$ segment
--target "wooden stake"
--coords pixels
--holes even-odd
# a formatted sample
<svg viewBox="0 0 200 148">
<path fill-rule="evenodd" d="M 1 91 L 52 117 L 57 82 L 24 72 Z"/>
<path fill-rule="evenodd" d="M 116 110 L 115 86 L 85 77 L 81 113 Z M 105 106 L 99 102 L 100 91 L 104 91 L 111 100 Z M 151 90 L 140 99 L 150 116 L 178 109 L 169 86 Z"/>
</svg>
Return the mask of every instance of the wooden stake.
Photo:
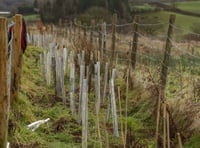
<svg viewBox="0 0 200 148">
<path fill-rule="evenodd" d="M 90 35 L 90 43 L 92 46 L 93 42 L 93 36 L 94 32 L 93 34 L 94 30 L 95 21 L 93 19 L 91 22 Z"/>
<path fill-rule="evenodd" d="M 133 23 L 133 28 L 134 34 L 133 35 L 132 52 L 131 53 L 132 65 L 133 71 L 135 69 L 136 63 L 137 53 L 138 39 L 138 28 L 139 16 L 135 16 Z"/>
<path fill-rule="evenodd" d="M 7 26 L 7 22 L 6 18 L 2 17 L 0 17 L 0 118 L 1 116 L 0 125 L 0 147 L 2 148 L 6 148 L 7 141 L 8 125 L 9 103 L 8 99 L 8 76 L 7 78 L 8 72 L 8 45 Z"/>
<path fill-rule="evenodd" d="M 73 24 L 73 36 L 74 42 L 76 39 L 76 34 L 77 36 L 76 32 L 76 28 L 75 25 L 77 21 L 75 17 L 74 19 Z"/>
<path fill-rule="evenodd" d="M 112 53 L 111 57 L 112 55 L 111 60 L 112 58 L 111 63 L 111 68 L 113 68 L 114 61 L 115 57 L 115 47 L 116 33 L 116 28 L 117 18 L 117 14 L 113 14 L 112 25 L 112 46 L 111 47 Z"/>
<path fill-rule="evenodd" d="M 166 103 L 164 103 L 163 106 L 163 148 L 166 148 Z"/>
<path fill-rule="evenodd" d="M 72 27 L 73 23 L 74 22 L 70 21 L 69 34 L 70 37 L 69 38 L 70 41 L 72 41 Z"/>
<path fill-rule="evenodd" d="M 116 62 L 115 64 L 117 67 L 118 63 L 118 54 L 116 54 Z"/>
<path fill-rule="evenodd" d="M 56 77 L 56 63 L 55 54 L 52 58 L 52 67 L 53 75 L 54 83 L 55 97 L 58 97 L 58 92 L 56 88 L 57 88 L 56 85 L 57 87 L 56 82 L 57 82 Z"/>
<path fill-rule="evenodd" d="M 121 126 L 121 135 L 124 148 L 126 148 L 125 140 L 124 133 L 123 122 L 122 117 L 121 104 L 121 97 L 120 88 L 118 85 L 118 91 L 119 105 L 120 119 L 121 124 L 120 122 Z"/>
<path fill-rule="evenodd" d="M 169 113 L 167 111 L 167 144 L 168 148 L 170 148 L 170 126 L 169 117 Z"/>
<path fill-rule="evenodd" d="M 162 64 L 161 72 L 160 76 L 161 86 L 162 91 L 163 89 L 163 93 L 164 95 L 164 91 L 166 86 L 167 78 L 167 74 L 169 62 L 171 53 L 172 44 L 171 40 L 173 35 L 173 24 L 174 26 L 176 16 L 174 15 L 170 15 L 169 21 L 169 25 L 167 38 L 166 43 L 164 56 Z"/>
<path fill-rule="evenodd" d="M 13 46 L 12 62 L 12 66 L 11 83 L 11 103 L 15 103 L 13 102 L 17 101 L 17 98 L 19 90 L 19 86 L 21 73 L 22 61 L 22 56 L 21 41 L 22 23 L 22 15 L 16 14 L 13 18 L 13 19 L 15 23 L 13 30 L 14 39 Z"/>
<path fill-rule="evenodd" d="M 106 128 L 106 125 L 104 125 L 105 131 L 105 144 L 106 148 L 109 148 L 109 137 L 108 132 Z"/>
<path fill-rule="evenodd" d="M 92 80 L 92 76 L 93 64 L 94 66 L 93 61 L 93 54 L 91 51 L 90 55 L 89 68 L 88 81 L 88 88 L 90 90 L 88 90 L 90 94 Z"/>
<path fill-rule="evenodd" d="M 126 96 L 125 109 L 125 145 L 126 147 L 127 135 L 127 118 L 128 114 L 127 116 L 128 108 L 128 98 L 129 84 L 129 73 L 130 69 L 127 69 L 127 75 L 126 88 Z"/>
<path fill-rule="evenodd" d="M 87 39 L 87 27 L 86 23 L 83 24 L 84 28 L 83 27 L 84 31 L 84 41 L 88 40 Z"/>
<path fill-rule="evenodd" d="M 105 69 L 104 80 L 104 84 L 103 97 L 103 103 L 105 101 L 107 88 L 108 78 L 108 62 L 106 62 Z"/>
<path fill-rule="evenodd" d="M 160 111 L 161 97 L 161 93 L 162 95 L 161 90 L 160 88 L 159 93 L 157 104 L 157 114 L 156 123 L 156 127 L 155 142 L 155 147 L 158 148 L 159 138 L 159 130 L 160 116 Z"/>
<path fill-rule="evenodd" d="M 80 34 L 81 30 L 81 26 L 80 28 L 81 23 L 82 22 L 78 21 L 78 26 L 79 24 L 78 29 L 78 38 L 80 41 L 81 32 Z"/>
<path fill-rule="evenodd" d="M 180 134 L 181 133 L 177 133 L 178 140 L 179 146 L 179 148 L 183 148 L 182 142 Z"/>
<path fill-rule="evenodd" d="M 107 34 L 106 29 L 106 24 L 105 21 L 102 25 L 103 39 L 102 37 L 103 41 L 103 57 L 105 61 L 107 61 L 106 54 L 106 32 Z"/>
<path fill-rule="evenodd" d="M 101 131 L 100 132 L 99 113 L 98 113 L 98 107 L 96 106 L 96 129 L 97 129 L 98 137 L 99 139 L 100 148 L 102 148 L 102 141 L 101 141 Z M 97 105 L 97 104 L 96 104 Z"/>
<path fill-rule="evenodd" d="M 102 34 L 103 36 L 102 32 L 101 27 L 102 26 L 98 27 L 98 39 L 99 43 L 98 41 L 99 47 L 99 51 L 103 50 L 102 49 Z M 102 20 L 100 20 L 100 24 L 102 24 Z"/>
</svg>

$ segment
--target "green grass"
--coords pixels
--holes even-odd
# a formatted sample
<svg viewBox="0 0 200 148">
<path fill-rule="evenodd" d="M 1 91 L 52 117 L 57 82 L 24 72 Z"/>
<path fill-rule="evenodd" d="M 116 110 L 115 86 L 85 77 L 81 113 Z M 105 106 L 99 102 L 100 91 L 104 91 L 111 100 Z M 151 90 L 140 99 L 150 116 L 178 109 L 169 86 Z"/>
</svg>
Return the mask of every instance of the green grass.
<svg viewBox="0 0 200 148">
<path fill-rule="evenodd" d="M 161 12 L 151 12 L 143 14 L 140 15 L 143 16 L 144 18 L 144 16 L 148 17 L 157 18 L 160 22 L 167 23 L 169 22 L 169 18 L 170 14 L 175 14 L 176 16 L 176 18 L 175 25 L 182 28 L 183 29 L 191 30 L 190 29 L 190 28 L 192 25 L 193 24 L 199 22 L 200 24 L 200 20 L 199 17 L 196 17 L 184 15 L 176 13 L 164 11 L 159 11 Z M 165 25 L 166 28 L 169 25 Z"/>
<path fill-rule="evenodd" d="M 150 11 L 155 10 L 155 7 L 148 4 L 141 4 L 143 5 L 138 5 L 132 6 L 132 11 Z"/>
<path fill-rule="evenodd" d="M 51 94 L 52 90 L 48 90 L 46 87 L 45 82 L 42 78 L 40 68 L 39 62 L 36 62 L 39 56 L 43 49 L 31 46 L 28 46 L 27 50 L 23 57 L 23 62 L 21 84 L 21 89 L 19 94 L 17 103 L 13 104 L 11 111 L 11 118 L 10 122 L 12 126 L 10 128 L 9 137 L 9 141 L 12 147 L 19 146 L 24 147 L 40 147 L 38 148 L 53 147 L 59 148 L 68 147 L 73 147 L 77 145 L 76 142 L 71 142 L 74 140 L 73 133 L 80 133 L 80 127 L 70 115 L 69 109 L 63 107 L 61 101 L 55 101 L 52 105 L 52 103 L 49 99 L 48 94 Z M 46 118 L 50 118 L 49 122 L 45 124 L 40 126 L 35 132 L 33 132 L 25 127 L 32 122 Z M 73 143 L 70 146 L 69 143 Z M 77 144 L 80 146 L 80 143 Z"/>
<path fill-rule="evenodd" d="M 184 146 L 186 148 L 199 148 L 200 146 L 200 142 L 199 138 L 200 140 L 200 135 L 194 135 L 189 139 L 190 140 L 186 142 Z"/>
<path fill-rule="evenodd" d="M 77 116 L 71 117 L 69 109 L 69 104 L 65 107 L 63 107 L 61 100 L 55 100 L 47 95 L 53 94 L 53 87 L 46 87 L 45 82 L 42 78 L 39 62 L 36 62 L 42 50 L 41 48 L 34 47 L 29 45 L 27 50 L 23 57 L 22 79 L 21 89 L 19 95 L 18 102 L 12 106 L 11 120 L 13 124 L 13 131 L 9 133 L 9 141 L 12 147 L 20 145 L 20 146 L 46 148 L 44 147 L 55 148 L 66 148 L 71 147 L 75 148 L 81 147 L 81 125 L 77 123 Z M 142 113 L 147 106 L 150 101 L 144 101 L 149 98 L 149 94 L 143 90 L 142 86 L 139 86 L 139 84 L 135 84 L 134 91 L 130 91 L 128 95 L 128 100 L 130 100 L 130 103 L 137 102 L 135 106 L 138 110 L 132 111 L 133 105 L 129 105 L 128 126 L 129 132 L 135 134 L 132 136 L 137 136 L 137 140 L 145 145 L 152 144 L 152 138 L 144 135 L 148 135 L 144 132 L 151 130 L 148 123 L 148 119 L 152 119 L 152 115 L 151 112 L 146 113 L 145 115 Z M 95 97 L 93 91 L 89 96 L 89 127 L 90 136 L 88 140 L 88 146 L 90 147 L 99 146 L 99 140 L 96 136 L 95 124 L 96 122 L 95 105 Z M 110 118 L 108 134 L 110 147 L 119 147 L 122 145 L 121 138 L 113 136 L 112 121 Z M 105 135 L 104 124 L 107 106 L 108 105 L 104 104 L 99 115 L 102 138 L 103 148 L 105 145 Z M 25 127 L 32 122 L 46 118 L 50 118 L 49 122 L 40 126 L 34 133 Z M 115 83 L 121 86 L 121 88 L 125 89 L 126 85 L 124 81 L 120 79 Z M 134 100 L 141 96 L 143 98 L 142 102 Z M 124 97 L 122 97 L 122 103 L 123 111 L 125 105 L 124 101 Z M 122 117 L 124 123 L 125 119 L 126 118 Z M 67 80 L 66 84 L 69 84 Z M 53 103 L 50 101 L 56 101 Z M 142 117 L 140 120 L 140 115 Z"/>
<path fill-rule="evenodd" d="M 177 8 L 188 11 L 196 13 L 200 13 L 200 1 L 187 1 L 183 2 L 176 2 L 176 4 Z M 170 3 L 166 3 L 166 4 L 171 5 Z"/>
<path fill-rule="evenodd" d="M 46 87 L 45 82 L 41 76 L 40 65 L 37 61 L 38 58 L 43 49 L 31 46 L 29 46 L 23 57 L 24 61 L 22 71 L 22 82 L 18 102 L 12 106 L 11 120 L 13 125 L 13 132 L 9 132 L 9 141 L 13 147 L 16 145 L 21 144 L 27 147 L 34 147 L 49 148 L 66 148 L 71 147 L 75 148 L 81 147 L 81 126 L 77 122 L 77 116 L 71 117 L 69 109 L 69 104 L 64 108 L 61 101 L 48 96 L 53 94 L 53 87 Z M 155 119 L 154 112 L 156 96 L 153 95 L 151 91 L 144 89 L 142 84 L 138 80 L 133 78 L 133 88 L 129 90 L 127 97 L 128 101 L 128 116 L 127 120 L 128 124 L 128 134 L 133 141 L 137 141 L 144 147 L 153 147 L 154 140 L 152 133 L 155 129 Z M 89 123 L 89 132 L 88 147 L 94 147 L 94 145 L 99 146 L 99 140 L 96 136 L 96 131 L 95 124 L 96 120 L 95 107 L 95 97 L 93 91 L 89 96 L 89 111 L 88 115 Z M 122 118 L 118 116 L 119 128 L 120 132 L 120 121 L 125 121 L 124 113 L 125 109 L 125 102 L 126 82 L 119 76 L 114 83 L 121 88 Z M 170 80 L 167 85 L 167 96 L 173 97 L 174 90 L 178 89 L 178 82 L 174 80 L 174 73 L 171 75 L 172 68 L 177 59 L 173 58 L 170 67 L 170 73 L 169 78 Z M 121 137 L 113 137 L 113 131 L 112 118 L 107 127 L 110 147 L 122 147 Z M 107 104 L 103 103 L 99 116 L 101 133 L 101 138 L 104 148 L 105 146 L 105 133 L 104 124 Z M 42 125 L 34 132 L 27 129 L 26 125 L 37 120 L 45 119 L 50 117 L 50 121 L 46 124 Z M 187 144 L 188 146 L 195 145 L 195 146 L 199 144 L 197 140 L 199 136 L 190 138 Z M 183 64 L 188 63 L 189 59 L 187 57 L 183 57 L 184 61 L 182 61 Z M 118 95 L 116 94 L 117 111 L 119 111 Z M 157 54 L 158 62 L 161 55 Z M 65 83 L 69 85 L 69 81 L 67 79 Z M 157 61 L 152 67 L 159 64 Z M 190 65 L 186 65 L 187 69 Z M 141 59 L 145 62 L 146 59 Z M 139 74 L 138 71 L 135 72 Z"/>
<path fill-rule="evenodd" d="M 197 13 L 200 13 L 200 1 L 191 1 L 189 2 L 180 2 L 176 5 L 178 5 L 178 8 L 189 11 Z"/>
<path fill-rule="evenodd" d="M 32 15 L 28 15 L 24 16 L 24 19 L 27 21 L 36 21 L 40 20 L 40 16 L 38 14 L 34 14 Z"/>
</svg>

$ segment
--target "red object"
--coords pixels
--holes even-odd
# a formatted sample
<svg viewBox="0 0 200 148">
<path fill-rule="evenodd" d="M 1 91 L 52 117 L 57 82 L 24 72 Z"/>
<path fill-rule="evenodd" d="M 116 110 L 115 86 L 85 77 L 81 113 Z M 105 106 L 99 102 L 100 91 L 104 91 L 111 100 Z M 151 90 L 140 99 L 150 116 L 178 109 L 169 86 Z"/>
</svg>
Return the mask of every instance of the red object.
<svg viewBox="0 0 200 148">
<path fill-rule="evenodd" d="M 21 48 L 23 52 L 24 53 L 26 49 L 27 45 L 27 39 L 26 32 L 27 34 L 26 29 L 26 25 L 24 19 L 22 19 L 22 26 L 21 39 Z"/>
<path fill-rule="evenodd" d="M 21 48 L 23 52 L 24 53 L 26 49 L 27 45 L 27 38 L 26 25 L 24 19 L 22 19 L 22 24 L 21 39 Z M 11 38 L 13 29 L 13 27 L 12 25 L 9 29 L 8 35 L 8 39 L 10 42 Z"/>
</svg>

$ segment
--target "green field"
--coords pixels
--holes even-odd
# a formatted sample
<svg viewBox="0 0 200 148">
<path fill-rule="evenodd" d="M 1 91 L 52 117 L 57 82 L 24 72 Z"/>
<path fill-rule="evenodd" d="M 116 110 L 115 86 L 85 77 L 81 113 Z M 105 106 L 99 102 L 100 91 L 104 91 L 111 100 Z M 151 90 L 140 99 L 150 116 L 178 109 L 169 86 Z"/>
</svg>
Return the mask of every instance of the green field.
<svg viewBox="0 0 200 148">
<path fill-rule="evenodd" d="M 200 13 L 200 1 L 188 1 L 184 2 L 177 2 L 177 8 L 184 10 L 189 11 L 196 13 Z"/>
<path fill-rule="evenodd" d="M 142 4 L 140 5 L 136 5 L 132 7 L 132 11 L 152 11 L 156 9 L 157 8 L 148 4 Z"/>
<path fill-rule="evenodd" d="M 199 17 L 196 17 L 184 15 L 176 13 L 164 11 L 159 11 L 161 12 L 151 12 L 140 15 L 143 16 L 155 18 L 157 18 L 159 22 L 168 23 L 169 18 L 170 14 L 175 14 L 176 16 L 176 18 L 175 25 L 182 28 L 183 29 L 191 30 L 191 26 L 195 23 L 200 23 L 200 21 Z M 166 25 L 165 27 L 167 27 Z"/>
</svg>

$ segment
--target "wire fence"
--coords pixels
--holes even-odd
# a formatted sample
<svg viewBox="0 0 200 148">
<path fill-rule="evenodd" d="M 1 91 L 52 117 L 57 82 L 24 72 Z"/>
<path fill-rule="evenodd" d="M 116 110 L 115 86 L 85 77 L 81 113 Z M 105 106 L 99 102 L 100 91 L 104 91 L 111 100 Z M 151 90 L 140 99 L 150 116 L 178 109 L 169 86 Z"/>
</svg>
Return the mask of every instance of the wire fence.
<svg viewBox="0 0 200 148">
<path fill-rule="evenodd" d="M 134 24 L 143 27 L 148 26 L 146 27 L 165 25 L 169 25 L 174 29 L 181 29 L 172 24 L 163 23 L 145 24 L 134 22 L 133 23 L 119 24 L 99 24 L 92 26 L 88 26 L 76 24 L 68 26 L 63 33 L 60 29 L 56 30 L 56 37 L 52 31 L 50 35 L 40 34 L 30 35 L 31 42 L 38 46 L 42 46 L 45 47 L 46 52 L 43 56 L 47 59 L 51 59 L 52 49 L 61 53 L 60 57 L 62 57 L 63 43 L 67 47 L 69 54 L 69 60 L 65 60 L 63 64 L 63 60 L 55 56 L 55 58 L 59 60 L 60 65 L 67 65 L 74 70 L 70 70 L 70 104 L 71 112 L 75 115 L 75 87 L 79 85 L 79 100 L 78 105 L 79 123 L 83 118 L 84 124 L 83 128 L 87 131 L 87 119 L 84 113 L 87 107 L 84 101 L 85 110 L 81 110 L 81 95 L 87 96 L 85 91 L 90 90 L 90 79 L 92 75 L 90 71 L 95 63 L 94 80 L 93 80 L 95 88 L 94 93 L 96 97 L 98 109 L 96 109 L 98 115 L 100 108 L 100 89 L 103 87 L 104 69 L 106 69 L 106 63 L 110 65 L 111 70 L 116 69 L 118 77 L 122 78 L 133 63 L 136 61 L 136 65 L 133 70 L 134 76 L 137 80 L 142 83 L 145 88 L 148 88 L 154 85 L 161 87 L 160 78 L 167 76 L 160 71 L 162 67 L 167 67 L 168 71 L 167 75 L 168 76 L 166 88 L 166 99 L 173 98 L 178 98 L 182 92 L 190 93 L 192 88 L 194 90 L 194 84 L 200 77 L 200 42 L 198 41 L 193 47 L 192 53 L 190 50 L 183 42 L 178 42 L 174 39 L 168 37 L 167 32 L 157 35 L 150 35 L 141 29 L 137 30 L 132 29 Z M 109 115 L 110 110 L 112 111 L 112 115 L 114 128 L 114 135 L 118 135 L 118 130 L 116 109 L 116 105 L 114 85 L 113 77 L 110 86 L 111 107 L 108 103 L 106 116 Z M 82 92 L 83 79 L 87 73 L 86 79 L 87 77 L 88 89 L 84 88 L 84 92 Z M 171 47 L 170 52 L 165 51 L 167 44 L 169 41 Z M 80 76 L 80 84 L 75 82 L 77 75 Z M 51 68 L 48 63 L 44 63 L 46 70 Z M 168 64 L 164 59 L 165 55 L 166 56 L 170 57 Z M 123 29 L 127 29 L 128 26 L 128 33 L 123 33 Z M 60 78 L 64 80 L 64 75 L 62 72 L 62 76 L 58 74 Z M 132 59 L 133 55 L 135 55 L 137 59 Z M 63 68 L 57 65 L 60 71 Z M 49 43 L 55 46 L 52 48 Z M 108 27 L 112 28 L 108 32 Z M 85 116 L 81 119 L 81 114 Z M 51 75 L 48 74 L 48 80 Z M 137 36 L 137 40 L 133 39 Z M 195 101 L 195 93 L 193 96 Z M 62 98 L 66 98 L 65 94 Z M 192 33 L 189 30 L 188 33 Z M 38 41 L 39 39 L 43 41 Z"/>
<path fill-rule="evenodd" d="M 114 36 L 116 37 L 116 45 L 115 54 L 117 54 L 119 62 L 120 61 L 132 61 L 128 59 L 129 55 L 132 51 L 131 52 L 131 47 L 134 42 L 132 41 L 133 37 L 132 33 L 136 33 L 138 35 L 139 41 L 137 44 L 138 46 L 138 59 L 143 59 L 143 63 L 146 59 L 148 61 L 155 62 L 159 64 L 161 64 L 162 57 L 164 49 L 165 43 L 166 38 L 167 40 L 167 33 L 165 34 L 160 35 L 160 34 L 155 36 L 151 35 L 151 36 L 147 35 L 140 30 L 139 32 L 137 31 L 130 30 L 129 33 L 131 35 L 127 37 L 127 36 L 120 33 L 116 33 Z M 110 54 L 114 51 L 111 50 L 112 44 L 112 40 L 113 36 L 110 32 L 99 29 L 97 28 L 101 28 L 103 24 L 97 24 L 93 26 L 88 26 L 75 23 L 73 25 L 69 24 L 69 31 L 65 32 L 66 34 L 70 32 L 71 32 L 71 36 L 74 36 L 75 40 L 77 40 L 77 32 L 72 31 L 76 29 L 71 29 L 75 26 L 77 31 L 79 27 L 80 29 L 80 34 L 84 35 L 84 29 L 89 29 L 87 30 L 86 31 L 86 36 L 87 40 L 89 40 L 90 30 L 94 31 L 93 32 L 93 36 L 95 44 L 102 44 L 98 46 L 103 46 L 103 43 L 97 43 L 103 41 L 100 41 L 102 36 L 105 36 L 106 44 L 107 44 L 105 51 L 109 54 Z M 172 60 L 173 62 L 177 61 L 178 62 L 182 62 L 181 59 L 182 56 L 188 56 L 197 60 L 194 64 L 193 66 L 198 66 L 199 64 L 198 58 L 199 59 L 200 58 L 198 54 L 198 50 L 196 55 L 188 51 L 189 50 L 182 47 L 181 47 L 172 39 L 170 39 L 170 43 L 171 42 L 173 47 L 172 50 L 173 55 L 169 56 L 175 57 L 179 57 L 179 60 Z M 199 36 L 200 34 L 190 31 L 183 29 L 172 24 L 163 22 L 155 23 L 148 23 L 150 24 L 145 23 L 131 22 L 133 23 L 118 24 L 114 24 L 117 30 L 118 31 L 116 32 L 121 31 L 117 29 L 122 29 L 127 27 L 131 27 L 135 24 L 134 23 L 138 25 L 143 27 L 148 26 L 146 27 L 165 25 L 170 25 L 172 26 L 174 30 L 180 30 L 194 35 Z M 113 24 L 107 24 L 105 22 L 105 29 L 108 27 L 113 27 Z M 179 63 L 172 63 L 175 65 L 181 64 Z M 189 59 L 192 61 L 187 61 L 192 63 L 193 59 Z M 162 41 L 160 41 L 160 38 L 162 38 Z M 197 49 L 199 45 L 198 43 L 197 47 Z M 179 51 L 181 53 L 176 53 Z M 148 64 L 148 62 L 145 63 Z"/>
</svg>

